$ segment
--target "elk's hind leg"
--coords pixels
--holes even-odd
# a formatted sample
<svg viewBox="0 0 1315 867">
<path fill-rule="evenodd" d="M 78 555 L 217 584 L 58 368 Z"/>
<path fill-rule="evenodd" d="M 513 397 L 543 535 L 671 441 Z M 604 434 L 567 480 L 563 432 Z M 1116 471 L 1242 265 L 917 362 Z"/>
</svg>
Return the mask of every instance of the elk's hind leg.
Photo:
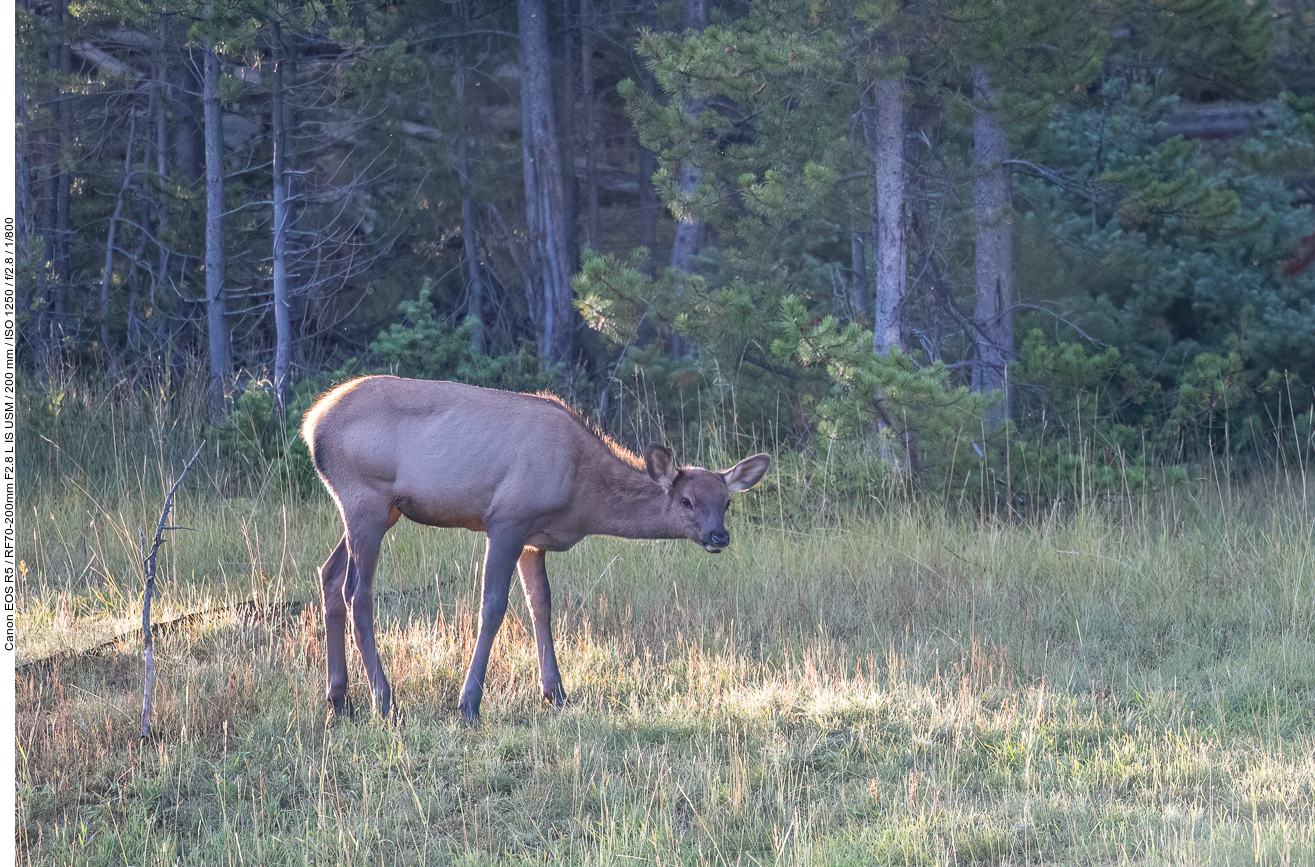
<svg viewBox="0 0 1315 867">
<path fill-rule="evenodd" d="M 349 572 L 342 588 L 344 608 L 350 607 L 356 643 L 369 683 L 374 709 L 387 720 L 391 711 L 391 690 L 377 652 L 374 624 L 374 604 L 373 583 L 383 535 L 401 516 L 395 508 L 387 511 L 373 511 L 355 515 L 347 520 L 346 544 L 350 555 Z"/>
<path fill-rule="evenodd" d="M 323 593 L 325 632 L 327 688 L 327 701 L 332 705 L 334 713 L 340 716 L 346 713 L 346 694 L 348 678 L 345 649 L 345 628 L 347 612 L 344 590 L 349 564 L 349 557 L 345 535 L 339 542 L 320 570 Z"/>
<path fill-rule="evenodd" d="M 526 598 L 532 617 L 543 698 L 559 707 L 566 701 L 556 656 L 551 628 L 551 593 L 545 566 L 545 551 L 527 546 L 518 561 L 518 568 Z"/>
</svg>

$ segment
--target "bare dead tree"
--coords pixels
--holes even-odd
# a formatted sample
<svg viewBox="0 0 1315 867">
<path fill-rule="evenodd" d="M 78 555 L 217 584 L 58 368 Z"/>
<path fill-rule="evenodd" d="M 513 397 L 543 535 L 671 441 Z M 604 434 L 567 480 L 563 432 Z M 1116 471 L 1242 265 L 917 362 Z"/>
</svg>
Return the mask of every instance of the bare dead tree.
<svg viewBox="0 0 1315 867">
<path fill-rule="evenodd" d="M 150 738 L 150 721 L 155 670 L 153 655 L 153 639 L 150 615 L 150 607 L 154 589 L 158 549 L 164 541 L 163 534 L 169 530 L 192 529 L 168 525 L 168 516 L 172 508 L 173 496 L 205 444 L 201 444 L 184 466 L 182 471 L 167 492 L 152 544 L 148 552 L 144 532 L 139 531 L 144 579 L 142 618 L 144 649 L 144 675 L 143 708 L 141 720 L 141 737 L 144 741 Z"/>
</svg>

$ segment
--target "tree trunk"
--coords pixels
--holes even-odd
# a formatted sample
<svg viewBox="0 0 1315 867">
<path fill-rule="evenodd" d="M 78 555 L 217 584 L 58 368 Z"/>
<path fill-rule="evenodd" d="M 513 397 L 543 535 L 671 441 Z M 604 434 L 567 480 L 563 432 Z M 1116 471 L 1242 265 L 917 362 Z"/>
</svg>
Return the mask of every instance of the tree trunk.
<svg viewBox="0 0 1315 867">
<path fill-rule="evenodd" d="M 130 118 L 124 161 L 124 177 L 108 224 L 102 275 L 100 286 L 100 323 L 99 334 L 101 351 L 107 359 L 111 356 L 109 330 L 111 302 L 110 287 L 112 276 L 118 224 L 122 215 L 125 200 L 132 187 L 133 176 L 132 165 L 132 152 L 135 144 L 136 126 L 136 117 L 134 113 Z"/>
<path fill-rule="evenodd" d="M 645 274 L 650 277 L 656 276 L 658 264 L 657 247 L 657 226 L 660 204 L 652 179 L 658 168 L 656 153 L 640 144 L 638 158 L 638 176 L 639 242 L 648 252 L 645 264 Z M 639 62 L 636 74 L 639 88 L 650 98 L 656 98 L 658 89 L 653 75 L 647 64 Z M 640 7 L 640 22 L 642 27 L 653 27 L 656 19 L 655 0 L 651 0 Z M 652 332 L 646 318 L 640 327 Z"/>
<path fill-rule="evenodd" d="M 693 274 L 693 258 L 701 248 L 704 232 L 704 222 L 692 213 L 683 211 L 678 214 L 671 255 L 671 268 L 687 274 Z M 680 164 L 680 196 L 687 201 L 694 197 L 702 180 L 703 168 L 700 163 L 701 147 L 695 143 Z M 709 24 L 709 0 L 684 0 L 683 17 L 683 30 L 687 36 L 703 32 Z M 691 128 L 698 129 L 700 115 L 707 106 L 706 99 L 691 97 L 685 101 L 684 110 Z M 677 357 L 687 354 L 692 348 L 681 334 L 672 334 L 668 348 L 670 355 Z"/>
<path fill-rule="evenodd" d="M 141 283 L 142 263 L 146 262 L 146 255 L 150 240 L 149 233 L 139 232 L 137 246 L 131 256 L 129 270 L 126 282 L 129 288 L 125 319 L 125 338 L 128 349 L 135 354 L 144 354 L 147 350 L 142 339 L 142 321 L 138 314 L 141 307 L 142 288 Z M 139 210 L 139 225 L 145 226 L 150 224 L 150 207 L 143 202 Z"/>
<path fill-rule="evenodd" d="M 518 0 L 519 57 L 521 85 L 523 170 L 529 243 L 531 285 L 526 287 L 535 321 L 540 362 L 545 366 L 567 359 L 573 342 L 573 313 L 571 299 L 569 246 L 561 160 L 554 118 L 546 0 Z"/>
<path fill-rule="evenodd" d="M 272 280 L 276 343 L 273 371 L 273 385 L 280 414 L 285 414 L 290 391 L 291 345 L 290 292 L 287 255 L 287 244 L 290 225 L 287 160 L 288 136 L 284 88 L 284 80 L 286 51 L 279 22 L 271 21 L 272 80 L 271 85 L 271 125 L 273 152 L 272 179 L 272 215 L 273 219 L 272 260 Z"/>
<path fill-rule="evenodd" d="M 173 128 L 171 146 L 173 167 L 186 178 L 200 178 L 204 171 L 205 137 L 204 130 L 204 107 L 198 111 L 197 95 L 202 89 L 202 83 L 197 77 L 194 57 L 189 57 L 169 70 L 169 113 Z"/>
<path fill-rule="evenodd" d="M 476 204 L 471 190 L 469 153 L 473 134 L 466 97 L 465 65 L 459 44 L 456 49 L 454 82 L 458 103 L 458 125 L 456 169 L 461 200 L 463 253 L 468 297 L 468 315 L 474 317 L 478 323 L 471 337 L 472 349 L 476 354 L 484 354 L 484 287 L 478 256 Z"/>
<path fill-rule="evenodd" d="M 863 107 L 865 136 L 874 166 L 874 193 L 872 204 L 876 211 L 872 221 L 872 243 L 874 254 L 874 353 L 885 356 L 892 347 L 908 350 L 907 303 L 907 186 L 903 97 L 904 84 L 901 78 L 882 78 L 872 83 L 865 94 Z"/>
<path fill-rule="evenodd" d="M 976 337 L 976 356 L 972 370 L 972 388 L 976 392 L 1003 391 L 1003 401 L 993 407 L 986 420 L 988 430 L 997 430 L 1010 415 L 1010 400 L 1006 365 L 1013 358 L 1014 342 L 1012 305 L 1013 291 L 1011 183 L 1008 164 L 1009 153 L 1007 137 L 998 120 L 999 108 L 993 93 L 989 74 L 979 66 L 972 73 L 976 110 L 974 125 L 974 157 L 976 176 L 974 187 L 974 213 L 976 229 L 975 274 L 976 291 L 975 318 L 978 329 Z"/>
<path fill-rule="evenodd" d="M 885 76 L 872 82 L 861 95 L 864 134 L 874 169 L 874 183 L 869 205 L 873 211 L 871 225 L 874 260 L 874 294 L 873 351 L 877 357 L 887 356 L 893 347 L 909 352 L 907 256 L 908 238 L 908 184 L 903 77 Z M 912 479 L 920 475 L 916 432 L 887 406 L 884 394 L 876 396 L 876 411 L 880 423 L 897 431 L 903 442 L 907 464 L 904 472 Z M 888 47 L 878 46 L 878 52 L 888 53 Z"/>
<path fill-rule="evenodd" d="M 703 232 L 703 222 L 690 214 L 679 214 L 671 257 L 671 268 L 688 273 L 692 272 L 692 258 L 698 252 Z M 708 0 L 684 0 L 683 27 L 686 35 L 704 32 L 709 22 L 709 9 Z M 696 148 L 681 162 L 680 183 L 680 192 L 683 198 L 692 197 L 701 182 L 702 172 Z M 706 101 L 699 98 L 686 99 L 684 109 L 691 126 L 697 126 L 699 116 L 706 107 Z"/>
<path fill-rule="evenodd" d="M 582 122 L 584 127 L 583 141 L 585 165 L 585 196 L 586 200 L 585 245 L 592 250 L 599 249 L 601 232 L 599 210 L 597 159 L 597 136 L 595 116 L 595 88 L 593 62 L 594 42 L 594 18 L 591 0 L 580 0 L 579 8 L 581 39 Z"/>
<path fill-rule="evenodd" d="M 36 233 L 35 204 L 31 183 L 28 126 L 27 92 L 24 86 L 22 64 L 15 64 L 16 125 L 15 136 L 15 246 L 19 263 L 26 261 L 32 252 L 31 245 Z M 35 287 L 23 287 L 23 281 L 17 281 L 16 310 L 30 310 Z"/>
<path fill-rule="evenodd" d="M 39 363 L 45 364 L 55 359 L 63 341 L 68 292 L 71 282 L 70 237 L 71 174 L 64 166 L 63 149 L 73 147 L 72 112 L 69 94 L 63 84 L 71 70 L 71 56 L 69 44 L 54 45 L 50 50 L 50 64 L 59 74 L 52 106 L 55 122 L 56 139 L 47 146 L 48 173 L 45 230 L 46 291 L 43 327 L 39 329 L 44 345 L 39 355 Z M 67 3 L 60 3 L 58 18 L 62 28 L 68 22 Z"/>
<path fill-rule="evenodd" d="M 229 367 L 229 346 L 225 313 L 224 197 L 223 146 L 222 118 L 218 89 L 220 68 L 219 58 L 208 40 L 203 49 L 203 91 L 206 207 L 205 230 L 205 289 L 207 313 L 209 374 L 212 419 L 217 423 L 224 417 Z"/>
<path fill-rule="evenodd" d="M 552 17 L 549 18 L 549 31 L 554 36 L 548 40 L 553 57 L 553 66 L 550 76 L 554 98 L 554 118 L 562 177 L 563 222 L 559 225 L 565 232 L 568 264 L 579 262 L 578 196 L 575 169 L 575 104 L 576 100 L 575 63 L 575 30 L 571 21 L 573 6 L 569 1 L 558 4 L 546 3 L 551 14 L 559 16 L 560 27 L 554 27 Z M 575 269 L 568 267 L 568 273 Z"/>
<path fill-rule="evenodd" d="M 63 167 L 61 159 L 56 193 L 55 258 L 55 272 L 57 292 L 53 308 L 62 330 L 67 309 L 68 292 L 72 282 L 71 241 L 71 173 Z M 61 148 L 73 147 L 72 111 L 71 96 L 61 83 L 57 107 Z M 71 74 L 71 54 L 69 45 L 65 44 L 58 47 L 60 76 L 66 77 Z"/>
<path fill-rule="evenodd" d="M 649 252 L 643 269 L 650 278 L 656 275 L 658 262 L 657 255 L 657 228 L 660 203 L 652 178 L 659 168 L 656 154 L 646 147 L 640 146 L 638 155 L 639 191 L 638 211 L 639 225 L 639 244 Z"/>
<path fill-rule="evenodd" d="M 853 217 L 850 234 L 850 250 L 851 272 L 850 303 L 853 320 L 858 321 L 864 320 L 868 314 L 871 301 L 869 292 L 870 280 L 867 264 L 866 241 L 871 236 L 869 228 L 863 226 L 859 216 L 859 205 L 847 190 L 846 195 L 847 210 Z"/>
<path fill-rule="evenodd" d="M 167 243 L 157 243 L 156 267 L 151 276 L 150 304 L 162 314 L 154 317 L 150 328 L 155 346 L 159 348 L 162 368 L 169 371 L 179 366 L 177 359 L 170 356 L 178 354 L 177 341 L 174 336 L 182 327 L 183 318 L 176 308 L 183 305 L 162 305 L 159 300 L 172 281 L 171 272 L 177 267 L 180 271 L 186 264 L 187 256 L 174 256 Z M 175 105 L 170 76 L 170 67 L 166 53 L 168 41 L 167 21 L 161 17 L 153 50 L 153 73 L 155 94 L 154 127 L 154 161 L 157 185 L 162 189 L 168 189 L 172 169 L 169 139 L 171 106 Z M 169 196 L 156 194 L 153 198 L 153 234 L 156 239 L 167 238 L 170 232 L 171 213 Z"/>
<path fill-rule="evenodd" d="M 911 247 L 915 250 L 918 260 L 911 268 L 918 276 L 911 291 L 920 297 L 922 325 L 919 330 L 919 344 L 929 361 L 943 360 L 947 333 L 952 328 L 955 311 L 946 289 L 946 281 L 941 271 L 939 259 L 938 236 L 932 214 L 933 195 L 927 191 L 926 172 L 922 171 L 915 152 L 908 155 L 911 179 L 909 187 Z"/>
</svg>

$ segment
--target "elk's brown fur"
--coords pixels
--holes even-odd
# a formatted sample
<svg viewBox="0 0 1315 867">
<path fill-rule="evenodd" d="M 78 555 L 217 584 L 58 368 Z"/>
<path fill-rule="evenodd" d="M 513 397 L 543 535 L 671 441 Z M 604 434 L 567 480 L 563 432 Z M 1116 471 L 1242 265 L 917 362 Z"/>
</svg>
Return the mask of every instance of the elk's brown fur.
<svg viewBox="0 0 1315 867">
<path fill-rule="evenodd" d="M 345 624 L 349 612 L 376 711 L 387 717 L 392 706 L 391 691 L 376 649 L 373 621 L 373 580 L 382 537 L 401 516 L 435 527 L 465 528 L 487 533 L 479 634 L 458 704 L 464 718 L 477 718 L 490 649 L 506 610 L 512 573 L 518 569 L 532 616 L 544 699 L 560 704 L 564 697 L 550 629 L 551 602 L 544 553 L 566 550 L 586 536 L 598 534 L 632 538 L 688 538 L 717 554 L 730 542 L 723 521 L 730 493 L 751 489 L 766 472 L 771 458 L 759 453 L 722 472 L 677 466 L 665 447 L 649 445 L 642 459 L 598 435 L 556 398 L 491 390 L 462 384 L 374 376 L 353 380 L 326 393 L 306 415 L 301 429 L 318 473 L 337 503 L 346 532 L 320 570 L 325 610 L 328 698 L 337 714 L 346 711 Z"/>
</svg>

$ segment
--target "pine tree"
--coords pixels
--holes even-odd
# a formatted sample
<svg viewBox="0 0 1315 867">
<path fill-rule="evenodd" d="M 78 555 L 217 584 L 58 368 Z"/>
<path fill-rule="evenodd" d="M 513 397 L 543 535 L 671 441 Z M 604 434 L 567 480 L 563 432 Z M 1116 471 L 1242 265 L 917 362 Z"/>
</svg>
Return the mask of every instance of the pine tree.
<svg viewBox="0 0 1315 867">
<path fill-rule="evenodd" d="M 567 358 L 573 343 L 574 323 L 570 276 L 573 266 L 568 243 L 568 216 L 563 187 L 563 173 L 554 113 L 552 69 L 548 33 L 548 7 L 544 0 L 517 0 L 521 96 L 523 170 L 529 246 L 528 286 L 536 327 L 540 360 L 544 367 Z"/>
<path fill-rule="evenodd" d="M 204 264 L 210 395 L 212 420 L 217 424 L 223 419 L 229 386 L 230 364 L 225 277 L 226 266 L 225 233 L 225 169 L 223 157 L 223 129 L 219 90 L 220 66 L 214 29 L 217 19 L 213 2 L 207 5 L 204 16 L 210 32 L 203 32 L 201 48 L 202 52 L 205 159 L 205 260 Z"/>
</svg>

